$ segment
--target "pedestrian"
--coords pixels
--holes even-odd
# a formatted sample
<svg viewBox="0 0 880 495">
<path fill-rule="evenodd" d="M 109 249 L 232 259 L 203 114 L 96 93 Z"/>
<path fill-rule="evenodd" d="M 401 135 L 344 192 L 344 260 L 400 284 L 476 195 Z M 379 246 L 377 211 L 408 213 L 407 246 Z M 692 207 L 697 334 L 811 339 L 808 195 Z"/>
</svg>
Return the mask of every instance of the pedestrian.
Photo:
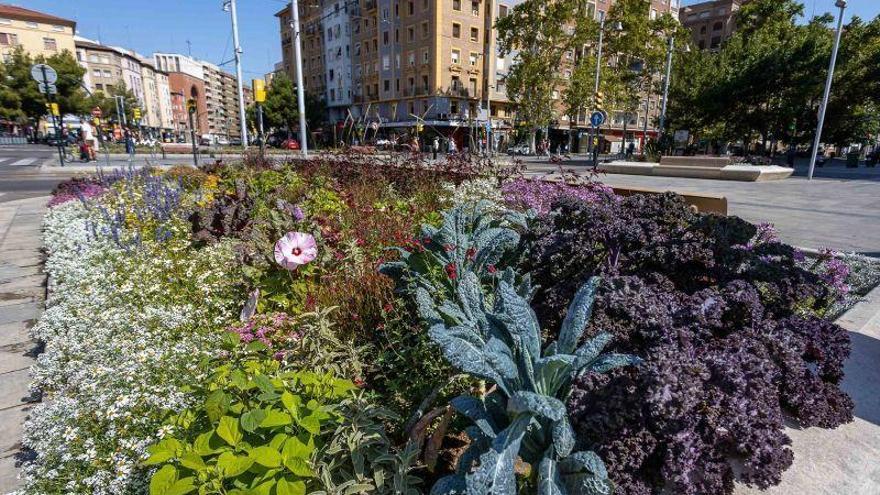
<svg viewBox="0 0 880 495">
<path fill-rule="evenodd" d="M 627 159 L 631 159 L 634 154 L 635 147 L 635 143 L 633 142 L 629 142 L 627 147 L 626 156 L 627 154 Z"/>
<path fill-rule="evenodd" d="M 439 148 L 439 140 L 437 136 L 435 136 L 433 140 L 432 146 L 433 156 L 433 160 L 437 160 Z"/>
<path fill-rule="evenodd" d="M 448 141 L 448 152 L 451 154 L 455 154 L 457 151 L 457 146 L 455 141 L 452 137 Z"/>
<path fill-rule="evenodd" d="M 123 138 L 124 140 L 126 153 L 132 156 L 135 154 L 135 147 L 133 138 L 131 130 L 127 127 L 123 127 Z"/>
<path fill-rule="evenodd" d="M 96 153 L 98 149 L 98 140 L 91 125 L 85 119 L 81 119 L 81 126 L 80 130 L 83 143 L 87 146 L 88 150 L 87 154 L 90 161 L 96 161 Z"/>
</svg>

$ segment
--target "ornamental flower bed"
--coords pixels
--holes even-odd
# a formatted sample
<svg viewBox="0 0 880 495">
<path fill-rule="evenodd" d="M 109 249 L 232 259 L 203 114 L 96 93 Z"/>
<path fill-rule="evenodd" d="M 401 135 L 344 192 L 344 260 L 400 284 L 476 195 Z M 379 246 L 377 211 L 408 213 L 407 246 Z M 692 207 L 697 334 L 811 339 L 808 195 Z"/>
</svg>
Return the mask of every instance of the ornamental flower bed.
<svg viewBox="0 0 880 495">
<path fill-rule="evenodd" d="M 362 155 L 274 165 L 259 160 L 195 169 L 125 171 L 60 186 L 44 223 L 50 291 L 47 309 L 32 333 L 46 345 L 33 370 L 33 389 L 44 396 L 25 426 L 24 494 L 236 494 L 377 493 L 731 494 L 734 480 L 766 488 L 793 462 L 782 419 L 830 429 L 852 419 L 852 402 L 838 387 L 850 345 L 846 333 L 826 319 L 846 296 L 852 275 L 831 253 L 809 260 L 777 239 L 770 227 L 693 212 L 675 195 L 621 198 L 594 181 L 549 184 L 507 175 L 460 157 L 430 169 L 412 158 L 380 163 Z"/>
</svg>

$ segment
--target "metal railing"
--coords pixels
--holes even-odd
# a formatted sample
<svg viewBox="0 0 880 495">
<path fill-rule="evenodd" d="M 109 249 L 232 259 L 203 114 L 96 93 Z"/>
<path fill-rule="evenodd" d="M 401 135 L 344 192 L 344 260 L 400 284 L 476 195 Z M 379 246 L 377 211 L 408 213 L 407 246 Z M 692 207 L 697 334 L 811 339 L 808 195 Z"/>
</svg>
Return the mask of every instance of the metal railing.
<svg viewBox="0 0 880 495">
<path fill-rule="evenodd" d="M 12 145 L 27 144 L 27 137 L 7 136 L 0 136 L 0 145 Z"/>
</svg>

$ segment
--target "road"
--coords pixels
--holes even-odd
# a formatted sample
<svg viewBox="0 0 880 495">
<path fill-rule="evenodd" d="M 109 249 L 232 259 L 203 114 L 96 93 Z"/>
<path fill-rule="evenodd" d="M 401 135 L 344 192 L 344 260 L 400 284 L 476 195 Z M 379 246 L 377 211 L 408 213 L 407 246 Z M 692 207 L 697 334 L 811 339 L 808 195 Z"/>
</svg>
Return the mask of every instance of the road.
<svg viewBox="0 0 880 495">
<path fill-rule="evenodd" d="M 56 149 L 41 145 L 5 145 L 0 147 L 0 203 L 29 198 L 48 195 L 57 183 L 73 175 L 71 172 L 60 169 L 49 172 L 41 171 L 39 167 L 47 160 L 56 158 Z"/>
</svg>

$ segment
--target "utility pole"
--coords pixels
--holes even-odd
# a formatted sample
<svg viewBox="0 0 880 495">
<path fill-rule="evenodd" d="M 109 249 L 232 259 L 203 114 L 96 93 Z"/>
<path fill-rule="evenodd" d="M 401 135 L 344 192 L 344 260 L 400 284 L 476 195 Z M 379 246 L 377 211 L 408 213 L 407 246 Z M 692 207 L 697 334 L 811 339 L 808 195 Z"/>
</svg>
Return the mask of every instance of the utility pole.
<svg viewBox="0 0 880 495">
<path fill-rule="evenodd" d="M 300 143 L 303 156 L 308 158 L 308 145 L 307 140 L 308 132 L 306 126 L 305 100 L 303 79 L 301 37 L 300 22 L 298 8 L 298 0 L 291 0 L 291 8 L 292 22 L 291 26 L 293 33 L 294 55 L 296 71 L 296 75 L 298 106 L 300 130 Z"/>
<path fill-rule="evenodd" d="M 812 148 L 809 168 L 808 173 L 808 180 L 812 180 L 817 159 L 817 155 L 823 129 L 826 112 L 830 94 L 839 46 L 841 38 L 844 13 L 847 4 L 847 0 L 838 0 L 834 5 L 840 9 L 837 30 L 824 91 L 823 100 L 820 107 L 818 118 L 818 123 Z"/>
<path fill-rule="evenodd" d="M 226 0 L 224 4 L 224 9 L 228 8 L 231 14 L 236 71 L 237 88 L 239 103 L 240 131 L 243 150 L 248 149 L 248 139 L 242 74 L 241 57 L 243 52 L 240 45 L 238 28 L 236 0 Z"/>
<path fill-rule="evenodd" d="M 670 82 L 672 65 L 672 61 L 674 46 L 674 37 L 670 36 L 668 41 L 666 73 L 664 83 L 663 99 L 661 107 L 661 113 L 659 122 L 658 139 L 658 143 L 660 142 L 663 136 L 665 123 Z"/>
</svg>

